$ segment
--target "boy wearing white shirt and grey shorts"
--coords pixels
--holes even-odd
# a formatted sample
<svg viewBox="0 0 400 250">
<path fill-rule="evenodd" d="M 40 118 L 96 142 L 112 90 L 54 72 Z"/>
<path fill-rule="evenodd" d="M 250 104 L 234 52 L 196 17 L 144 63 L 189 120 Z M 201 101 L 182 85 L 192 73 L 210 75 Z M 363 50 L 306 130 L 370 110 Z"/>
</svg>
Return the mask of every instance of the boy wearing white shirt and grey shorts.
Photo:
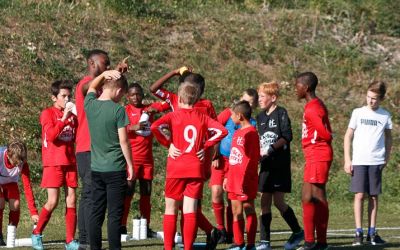
<svg viewBox="0 0 400 250">
<path fill-rule="evenodd" d="M 350 191 L 355 193 L 354 204 L 354 213 L 356 228 L 355 238 L 352 245 L 363 245 L 362 214 L 363 216 L 363 199 L 367 193 L 369 197 L 368 210 L 368 233 L 366 239 L 367 242 L 373 245 L 381 245 L 387 243 L 376 233 L 376 222 L 378 207 L 378 196 L 381 192 L 381 185 L 382 171 L 389 159 L 392 145 L 392 138 L 391 133 L 392 125 L 391 116 L 389 112 L 379 106 L 385 95 L 386 91 L 386 83 L 379 81 L 375 81 L 369 85 L 366 98 L 368 105 L 354 109 L 344 139 L 344 154 L 345 160 L 344 169 L 346 173 L 352 175 L 351 180 Z M 351 143 L 352 145 L 352 158 L 351 155 Z"/>
</svg>

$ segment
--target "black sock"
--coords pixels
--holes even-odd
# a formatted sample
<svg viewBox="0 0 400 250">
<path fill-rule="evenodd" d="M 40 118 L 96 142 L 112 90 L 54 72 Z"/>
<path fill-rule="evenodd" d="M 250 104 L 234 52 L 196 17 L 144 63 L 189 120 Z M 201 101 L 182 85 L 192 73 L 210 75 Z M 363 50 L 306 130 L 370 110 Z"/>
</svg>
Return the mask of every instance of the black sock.
<svg viewBox="0 0 400 250">
<path fill-rule="evenodd" d="M 281 214 L 284 219 L 289 226 L 291 228 L 292 232 L 297 233 L 301 231 L 301 227 L 300 227 L 297 219 L 294 213 L 294 212 L 290 206 L 288 206 L 288 208 L 285 212 Z"/>
<path fill-rule="evenodd" d="M 270 213 L 265 213 L 267 214 L 262 214 L 260 217 L 260 240 L 269 241 L 270 241 L 270 227 L 272 219 L 272 214 Z"/>
</svg>

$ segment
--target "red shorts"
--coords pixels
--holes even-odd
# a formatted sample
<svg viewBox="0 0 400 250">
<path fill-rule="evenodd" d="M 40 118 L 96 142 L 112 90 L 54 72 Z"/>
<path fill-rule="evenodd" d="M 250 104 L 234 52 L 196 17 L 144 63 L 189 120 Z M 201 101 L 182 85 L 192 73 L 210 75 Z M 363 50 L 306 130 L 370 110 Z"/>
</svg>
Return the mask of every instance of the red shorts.
<svg viewBox="0 0 400 250">
<path fill-rule="evenodd" d="M 305 165 L 303 181 L 309 183 L 318 183 L 323 184 L 327 183 L 330 167 L 332 162 L 330 161 L 320 161 L 322 162 L 317 162 L 307 163 L 307 161 Z"/>
<path fill-rule="evenodd" d="M 13 183 L 9 183 L 0 185 L 0 198 L 3 198 L 8 201 L 9 200 L 11 199 L 20 200 L 20 195 L 18 185 L 16 182 L 11 182 Z"/>
<path fill-rule="evenodd" d="M 219 169 L 214 169 L 216 168 L 211 167 L 211 178 L 209 184 L 210 187 L 214 185 L 221 185 L 222 187 L 223 181 L 229 169 L 229 158 L 225 156 L 220 156 L 219 159 Z"/>
<path fill-rule="evenodd" d="M 247 201 L 255 200 L 256 196 L 252 197 L 247 196 L 249 195 L 243 194 L 237 194 L 232 192 L 228 192 L 228 194 L 227 195 L 229 200 Z"/>
<path fill-rule="evenodd" d="M 68 165 L 64 166 L 44 166 L 43 168 L 43 172 L 41 186 L 43 188 L 57 188 L 65 186 L 69 187 L 74 188 L 78 187 L 77 170 L 77 169 L 76 165 Z"/>
<path fill-rule="evenodd" d="M 166 198 L 170 198 L 178 201 L 182 201 L 183 200 L 183 196 L 186 196 L 195 199 L 200 199 L 202 198 L 202 194 L 204 182 L 202 178 L 184 178 L 180 179 L 176 178 L 168 178 L 166 179 L 165 188 L 165 196 Z"/>
<path fill-rule="evenodd" d="M 134 167 L 135 177 L 136 179 L 153 180 L 154 166 L 153 162 L 145 162 L 141 161 L 139 162 L 135 162 L 133 163 Z"/>
</svg>

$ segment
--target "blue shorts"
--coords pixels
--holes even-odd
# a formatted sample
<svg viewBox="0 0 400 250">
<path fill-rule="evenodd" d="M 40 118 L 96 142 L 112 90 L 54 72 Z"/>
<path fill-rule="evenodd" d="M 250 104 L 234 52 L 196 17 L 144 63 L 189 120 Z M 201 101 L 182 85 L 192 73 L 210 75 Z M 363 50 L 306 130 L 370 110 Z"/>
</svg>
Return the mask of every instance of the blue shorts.
<svg viewBox="0 0 400 250">
<path fill-rule="evenodd" d="M 382 190 L 382 170 L 384 165 L 353 165 L 353 174 L 351 180 L 350 191 L 356 193 L 366 193 L 370 195 L 377 195 L 381 194 Z"/>
</svg>

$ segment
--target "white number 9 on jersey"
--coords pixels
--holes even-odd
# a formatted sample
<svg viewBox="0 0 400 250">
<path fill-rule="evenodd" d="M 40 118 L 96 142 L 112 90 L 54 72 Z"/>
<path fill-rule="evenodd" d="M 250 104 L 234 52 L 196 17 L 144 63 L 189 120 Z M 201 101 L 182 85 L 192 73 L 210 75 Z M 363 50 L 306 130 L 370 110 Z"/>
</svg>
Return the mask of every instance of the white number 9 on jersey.
<svg viewBox="0 0 400 250">
<path fill-rule="evenodd" d="M 197 136 L 197 132 L 196 128 L 192 125 L 189 125 L 185 127 L 184 132 L 184 138 L 189 144 L 188 148 L 184 151 L 187 153 L 189 153 L 193 148 L 194 147 Z M 191 138 L 189 135 L 189 134 L 191 134 Z M 191 130 L 191 133 L 190 132 Z"/>
</svg>

